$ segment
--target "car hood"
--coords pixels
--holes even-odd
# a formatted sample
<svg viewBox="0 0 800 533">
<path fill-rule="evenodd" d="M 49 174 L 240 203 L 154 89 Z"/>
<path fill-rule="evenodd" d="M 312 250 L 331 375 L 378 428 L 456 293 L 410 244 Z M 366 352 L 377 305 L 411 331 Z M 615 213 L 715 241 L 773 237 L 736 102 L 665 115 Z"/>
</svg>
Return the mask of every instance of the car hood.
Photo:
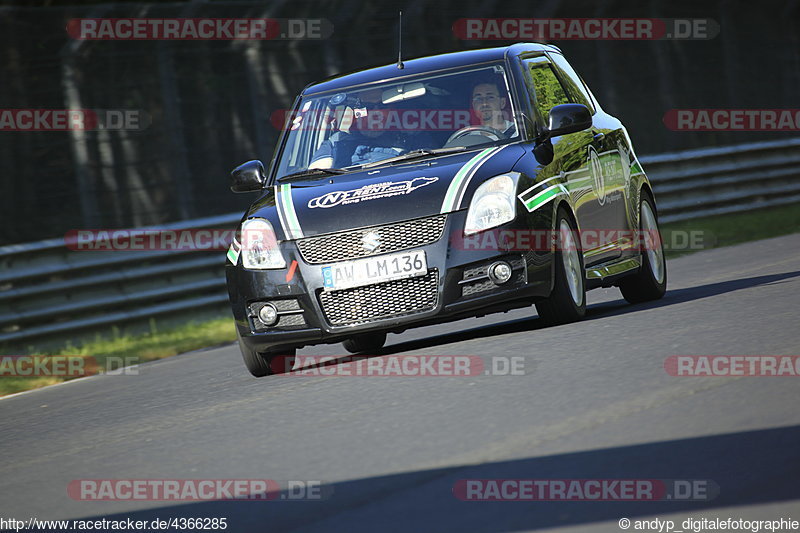
<svg viewBox="0 0 800 533">
<path fill-rule="evenodd" d="M 487 178 L 510 171 L 523 154 L 525 149 L 515 144 L 435 157 L 424 160 L 392 165 L 294 183 L 280 184 L 270 188 L 248 211 L 245 218 L 260 217 L 272 220 L 280 239 L 293 239 L 356 228 L 384 224 L 454 211 L 468 206 L 475 189 Z"/>
</svg>

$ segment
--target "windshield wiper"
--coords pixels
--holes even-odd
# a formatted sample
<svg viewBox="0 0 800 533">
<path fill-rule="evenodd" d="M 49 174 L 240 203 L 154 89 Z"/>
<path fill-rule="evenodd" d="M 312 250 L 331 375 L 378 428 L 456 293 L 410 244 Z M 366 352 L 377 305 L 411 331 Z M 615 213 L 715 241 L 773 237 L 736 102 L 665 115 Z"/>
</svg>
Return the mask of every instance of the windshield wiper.
<svg viewBox="0 0 800 533">
<path fill-rule="evenodd" d="M 347 172 L 347 170 L 336 168 L 316 168 L 312 169 L 307 169 L 286 175 L 278 178 L 277 182 L 285 182 L 294 181 L 309 177 L 323 177 L 331 175 L 338 175 Z"/>
<path fill-rule="evenodd" d="M 363 165 L 359 168 L 370 168 L 390 163 L 401 161 L 416 159 L 429 156 L 460 152 L 467 150 L 467 147 L 461 146 L 452 147 L 435 149 L 421 149 L 413 150 L 404 154 L 384 159 Z"/>
</svg>

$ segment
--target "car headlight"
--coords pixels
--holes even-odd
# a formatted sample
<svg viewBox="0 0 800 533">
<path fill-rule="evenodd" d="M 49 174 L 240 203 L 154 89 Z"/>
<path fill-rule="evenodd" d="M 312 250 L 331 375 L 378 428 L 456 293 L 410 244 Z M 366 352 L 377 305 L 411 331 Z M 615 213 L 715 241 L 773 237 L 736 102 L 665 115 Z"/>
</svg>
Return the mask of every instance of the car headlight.
<svg viewBox="0 0 800 533">
<path fill-rule="evenodd" d="M 516 200 L 515 196 L 518 173 L 507 173 L 489 179 L 479 186 L 474 195 L 469 207 L 465 224 L 464 234 L 468 235 L 501 225 L 513 220 L 516 215 Z"/>
<path fill-rule="evenodd" d="M 261 218 L 253 218 L 243 222 L 241 228 L 241 251 L 243 268 L 260 270 L 265 269 L 279 269 L 287 266 L 280 250 L 274 230 L 270 222 Z"/>
</svg>

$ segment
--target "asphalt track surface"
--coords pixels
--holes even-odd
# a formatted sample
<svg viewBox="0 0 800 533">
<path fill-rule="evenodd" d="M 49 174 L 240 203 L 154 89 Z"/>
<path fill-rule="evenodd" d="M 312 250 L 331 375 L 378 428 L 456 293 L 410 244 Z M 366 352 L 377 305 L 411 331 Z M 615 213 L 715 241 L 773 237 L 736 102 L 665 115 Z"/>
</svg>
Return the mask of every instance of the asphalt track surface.
<svg viewBox="0 0 800 533">
<path fill-rule="evenodd" d="M 524 357 L 525 375 L 460 377 L 249 377 L 234 345 L 212 348 L 142 365 L 137 375 L 99 376 L 0 400 L 0 518 L 85 518 L 228 517 L 228 531 L 450 531 L 499 532 L 553 530 L 619 532 L 618 519 L 672 519 L 677 525 L 687 518 L 800 519 L 800 377 L 671 377 L 662 367 L 670 355 L 800 355 L 800 234 L 779 238 L 697 253 L 669 261 L 669 292 L 660 302 L 630 306 L 615 288 L 590 292 L 588 319 L 576 324 L 543 329 L 532 308 L 391 335 L 383 354 L 458 354 Z M 708 501 L 465 502 L 453 496 L 456 480 L 476 478 L 595 479 L 711 479 L 720 487 L 718 497 Z M 89 502 L 72 500 L 65 489 L 71 480 L 84 479 L 223 479 L 322 480 L 326 499 L 317 501 L 219 502 Z M 339 344 L 302 349 L 300 355 L 345 353 Z"/>
</svg>

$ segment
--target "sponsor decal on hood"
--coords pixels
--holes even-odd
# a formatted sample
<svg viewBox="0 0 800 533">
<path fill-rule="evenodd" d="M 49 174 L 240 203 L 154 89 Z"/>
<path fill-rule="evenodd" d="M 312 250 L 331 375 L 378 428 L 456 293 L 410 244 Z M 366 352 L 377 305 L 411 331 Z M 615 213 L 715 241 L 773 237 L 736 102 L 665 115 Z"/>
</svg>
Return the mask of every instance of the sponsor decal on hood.
<svg viewBox="0 0 800 533">
<path fill-rule="evenodd" d="M 271 219 L 281 239 L 291 240 L 356 228 L 375 226 L 452 212 L 468 207 L 472 192 L 486 179 L 511 170 L 525 152 L 524 148 L 516 144 L 459 152 L 425 160 L 370 169 L 357 170 L 329 178 L 278 184 L 251 206 L 247 216 Z"/>
<path fill-rule="evenodd" d="M 344 204 L 351 204 L 376 199 L 409 194 L 415 190 L 435 182 L 440 178 L 437 177 L 418 177 L 410 180 L 392 181 L 370 184 L 354 189 L 329 192 L 323 195 L 310 199 L 307 204 L 309 208 L 329 208 Z"/>
</svg>

